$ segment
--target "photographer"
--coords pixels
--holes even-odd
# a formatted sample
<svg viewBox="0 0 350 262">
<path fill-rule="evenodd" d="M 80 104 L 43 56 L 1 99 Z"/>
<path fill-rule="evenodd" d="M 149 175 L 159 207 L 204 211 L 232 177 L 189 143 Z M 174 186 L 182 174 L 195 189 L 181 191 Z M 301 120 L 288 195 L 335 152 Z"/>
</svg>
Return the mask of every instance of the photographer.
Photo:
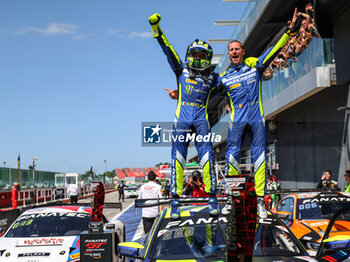
<svg viewBox="0 0 350 262">
<path fill-rule="evenodd" d="M 205 187 L 201 174 L 198 170 L 196 170 L 192 172 L 192 181 L 191 185 L 192 197 L 206 197 L 208 196 L 206 192 L 205 194 Z"/>
<path fill-rule="evenodd" d="M 332 171 L 328 169 L 324 171 L 322 176 L 318 184 L 317 183 L 317 188 L 325 190 L 339 191 L 338 183 L 336 181 L 332 180 L 331 179 L 332 175 Z"/>
</svg>

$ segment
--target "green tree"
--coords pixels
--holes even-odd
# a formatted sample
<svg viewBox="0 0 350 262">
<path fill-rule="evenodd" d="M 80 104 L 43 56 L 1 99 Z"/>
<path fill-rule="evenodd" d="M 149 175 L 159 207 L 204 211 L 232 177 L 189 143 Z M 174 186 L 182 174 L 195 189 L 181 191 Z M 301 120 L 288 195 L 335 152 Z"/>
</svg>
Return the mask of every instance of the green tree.
<svg viewBox="0 0 350 262">
<path fill-rule="evenodd" d="M 168 162 L 161 162 L 157 164 L 156 163 L 155 167 L 160 167 L 162 165 L 166 165 L 170 166 L 170 163 Z"/>
</svg>

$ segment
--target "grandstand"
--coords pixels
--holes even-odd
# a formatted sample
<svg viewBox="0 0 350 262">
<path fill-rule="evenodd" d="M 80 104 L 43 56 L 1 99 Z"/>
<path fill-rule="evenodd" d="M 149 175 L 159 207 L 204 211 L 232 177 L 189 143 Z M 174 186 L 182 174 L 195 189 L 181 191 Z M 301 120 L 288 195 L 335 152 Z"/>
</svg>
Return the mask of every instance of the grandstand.
<svg viewBox="0 0 350 262">
<path fill-rule="evenodd" d="M 119 179 L 123 179 L 127 176 L 126 175 L 123 169 L 115 169 L 117 175 Z"/>
<path fill-rule="evenodd" d="M 158 177 L 165 178 L 165 175 L 161 173 L 160 172 L 160 168 L 158 167 L 149 167 L 145 168 L 119 168 L 115 169 L 118 179 L 124 179 L 128 177 L 143 177 L 145 178 L 150 171 L 153 170 L 157 176 Z"/>
</svg>

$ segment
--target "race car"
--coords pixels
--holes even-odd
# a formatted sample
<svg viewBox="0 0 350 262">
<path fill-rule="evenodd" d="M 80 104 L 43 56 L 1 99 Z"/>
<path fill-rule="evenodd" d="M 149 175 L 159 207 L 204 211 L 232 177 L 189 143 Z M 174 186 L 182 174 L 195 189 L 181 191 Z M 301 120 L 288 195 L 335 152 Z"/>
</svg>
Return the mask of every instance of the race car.
<svg viewBox="0 0 350 262">
<path fill-rule="evenodd" d="M 9 228 L 2 238 L 0 238 L 0 261 L 34 261 L 38 262 L 45 261 L 53 261 L 57 262 L 62 261 L 80 261 L 80 233 L 89 229 L 90 219 L 92 212 L 92 207 L 70 206 L 52 206 L 48 207 L 42 207 L 30 209 L 26 211 L 17 218 Z M 115 225 L 115 239 L 116 245 L 125 240 L 124 224 L 118 220 L 112 223 Z M 107 220 L 103 215 L 102 219 L 105 227 L 107 226 Z"/>
<path fill-rule="evenodd" d="M 139 194 L 139 189 L 136 185 L 134 186 L 126 187 L 124 191 L 124 194 L 126 198 L 136 197 L 137 198 Z"/>
<path fill-rule="evenodd" d="M 346 207 L 336 212 L 330 221 L 328 226 L 325 232 L 316 256 L 317 261 L 323 262 L 324 261 L 328 262 L 331 261 L 350 261 L 350 232 L 347 228 L 343 228 L 337 232 L 337 236 L 332 233 L 332 228 L 337 224 L 339 224 L 339 222 L 350 221 L 350 207 Z"/>
<path fill-rule="evenodd" d="M 332 192 L 311 192 L 309 193 L 302 193 L 290 194 L 280 200 L 272 211 L 280 215 L 286 217 L 284 221 L 286 224 L 307 249 L 311 255 L 315 255 L 321 240 L 330 220 L 335 212 L 345 207 L 350 207 L 350 193 Z M 334 236 L 344 229 L 350 229 L 350 221 L 339 221 L 332 227 L 332 235 Z"/>
<path fill-rule="evenodd" d="M 181 219 L 177 220 L 172 220 L 170 216 L 170 208 L 164 209 L 156 219 L 150 232 L 137 242 L 131 242 L 119 243 L 118 248 L 119 254 L 127 261 L 227 261 L 227 249 L 228 243 L 226 237 L 226 233 L 228 217 L 221 215 L 214 217 L 209 215 L 208 206 L 204 205 L 199 206 L 193 205 L 180 208 Z M 271 215 L 266 219 L 260 220 L 255 240 L 253 261 L 272 261 L 276 259 L 279 261 L 316 261 L 309 257 L 304 248 L 280 219 L 279 221 Z"/>
</svg>

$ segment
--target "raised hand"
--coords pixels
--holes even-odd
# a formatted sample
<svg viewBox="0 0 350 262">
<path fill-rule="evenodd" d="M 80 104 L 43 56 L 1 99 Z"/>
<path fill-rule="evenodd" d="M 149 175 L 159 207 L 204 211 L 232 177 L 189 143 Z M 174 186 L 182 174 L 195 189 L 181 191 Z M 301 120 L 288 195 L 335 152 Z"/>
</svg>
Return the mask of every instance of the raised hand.
<svg viewBox="0 0 350 262">
<path fill-rule="evenodd" d="M 296 7 L 290 24 L 289 25 L 287 33 L 292 36 L 298 33 L 301 25 L 301 16 L 298 16 L 298 12 Z"/>
<path fill-rule="evenodd" d="M 159 21 L 160 23 L 161 17 L 158 13 L 156 13 L 152 15 L 148 18 L 149 23 L 151 24 L 153 36 L 155 38 L 159 36 L 160 34 Z"/>
<path fill-rule="evenodd" d="M 163 88 L 167 91 L 168 91 L 168 93 L 171 99 L 177 99 L 178 97 L 178 91 L 176 90 L 172 90 L 167 88 Z"/>
</svg>

